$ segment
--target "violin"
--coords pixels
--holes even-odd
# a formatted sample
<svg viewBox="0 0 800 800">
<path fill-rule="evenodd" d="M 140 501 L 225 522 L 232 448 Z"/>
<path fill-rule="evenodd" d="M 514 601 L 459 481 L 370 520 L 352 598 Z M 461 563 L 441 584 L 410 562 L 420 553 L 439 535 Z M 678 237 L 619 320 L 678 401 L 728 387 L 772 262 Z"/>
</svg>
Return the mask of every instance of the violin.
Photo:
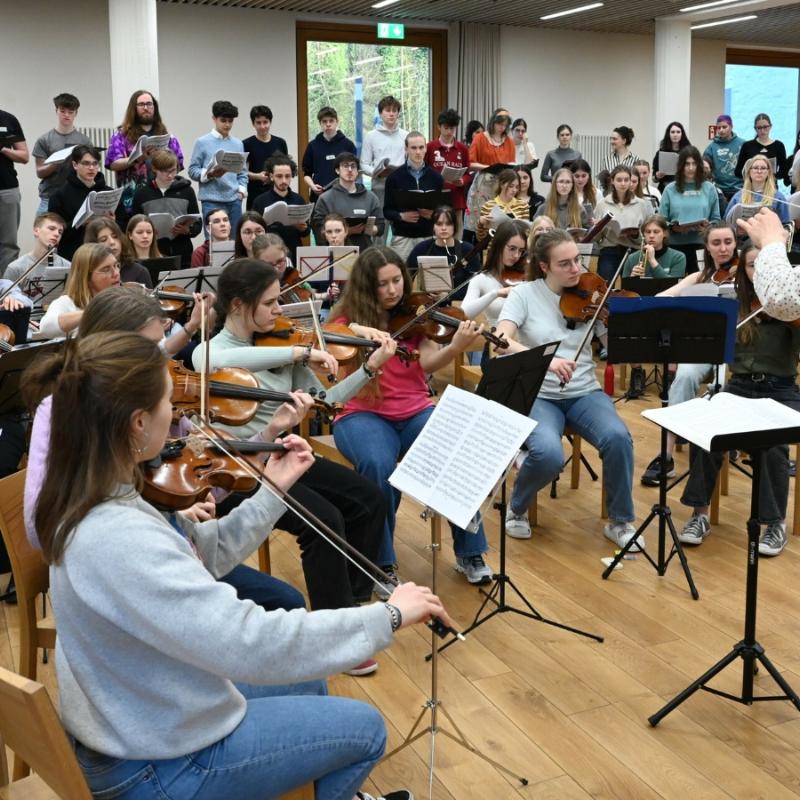
<svg viewBox="0 0 800 800">
<path fill-rule="evenodd" d="M 257 480 L 250 470 L 220 450 L 220 445 L 230 452 L 244 453 L 284 451 L 285 447 L 281 444 L 252 441 L 240 441 L 223 431 L 215 431 L 217 439 L 196 435 L 168 441 L 157 458 L 145 465 L 142 495 L 149 502 L 160 509 L 183 510 L 204 499 L 211 488 L 221 488 L 226 491 L 249 492 L 256 488 Z M 256 460 L 241 456 L 259 475 L 263 469 L 263 464 Z"/>
<path fill-rule="evenodd" d="M 4 324 L 0 324 L 0 352 L 6 352 L 12 350 L 15 343 L 15 335 L 12 329 L 8 326 Z"/>
<path fill-rule="evenodd" d="M 314 292 L 302 285 L 305 281 L 300 275 L 296 267 L 292 267 L 285 272 L 281 281 L 281 287 L 280 296 L 290 303 L 295 303 L 306 302 L 314 299 Z"/>
<path fill-rule="evenodd" d="M 214 421 L 231 426 L 245 425 L 252 420 L 262 402 L 294 403 L 290 394 L 261 388 L 255 375 L 250 371 L 239 368 L 227 368 L 214 371 L 208 375 L 209 399 L 209 415 Z M 200 373 L 192 371 L 175 361 L 170 361 L 168 365 L 173 382 L 171 401 L 176 414 L 186 414 L 199 413 L 201 404 Z M 323 393 L 318 393 L 314 386 L 307 391 L 314 399 L 314 407 L 331 419 L 342 409 L 342 404 L 332 404 L 325 402 Z"/>
<path fill-rule="evenodd" d="M 344 367 L 355 364 L 357 356 L 361 348 L 373 350 L 380 347 L 380 342 L 355 336 L 347 326 L 334 323 L 325 323 L 322 327 L 323 339 L 328 346 L 327 351 Z M 254 343 L 258 346 L 316 346 L 317 342 L 315 331 L 298 326 L 290 318 L 282 316 L 277 318 L 274 328 L 269 332 L 255 334 Z M 400 345 L 397 349 L 397 355 L 406 363 L 419 359 L 419 354 Z"/>
<path fill-rule="evenodd" d="M 393 337 L 402 340 L 423 336 L 441 344 L 450 343 L 461 322 L 466 321 L 466 316 L 460 308 L 439 305 L 445 298 L 436 301 L 431 293 L 415 292 L 410 294 L 407 302 L 395 308 L 389 318 L 389 330 Z M 498 349 L 505 349 L 509 345 L 503 336 L 495 336 L 493 327 L 490 331 L 482 331 L 481 335 Z"/>
<path fill-rule="evenodd" d="M 589 321 L 599 310 L 599 317 L 605 322 L 607 318 L 607 310 L 605 306 L 604 297 L 608 291 L 608 284 L 599 274 L 591 272 L 585 272 L 580 275 L 578 283 L 573 287 L 567 287 L 563 289 L 559 305 L 560 310 L 570 326 L 574 328 L 575 324 Z M 607 294 L 616 297 L 639 297 L 637 293 L 625 290 L 613 290 Z"/>
<path fill-rule="evenodd" d="M 738 254 L 735 254 L 729 261 L 717 268 L 711 277 L 711 282 L 717 285 L 727 284 L 734 281 L 739 261 Z"/>
<path fill-rule="evenodd" d="M 762 322 L 773 322 L 787 325 L 792 328 L 800 328 L 800 319 L 790 320 L 779 320 L 766 314 L 763 310 L 763 306 L 757 297 L 754 297 L 751 302 L 751 312 L 737 323 L 736 329 L 738 330 L 757 317 L 760 317 Z"/>
</svg>

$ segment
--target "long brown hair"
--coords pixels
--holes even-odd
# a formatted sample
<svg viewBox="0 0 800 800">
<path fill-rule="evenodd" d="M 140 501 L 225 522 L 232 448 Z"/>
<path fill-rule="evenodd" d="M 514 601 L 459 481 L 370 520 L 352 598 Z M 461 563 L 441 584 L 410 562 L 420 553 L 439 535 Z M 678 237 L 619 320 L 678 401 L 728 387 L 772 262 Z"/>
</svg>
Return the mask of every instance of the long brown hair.
<svg viewBox="0 0 800 800">
<path fill-rule="evenodd" d="M 87 223 L 84 238 L 84 243 L 98 243 L 98 239 L 102 232 L 107 229 L 111 232 L 112 236 L 120 242 L 121 246 L 120 260 L 122 265 L 127 265 L 134 261 L 134 253 L 130 242 L 115 220 L 102 216 L 95 216 Z"/>
<path fill-rule="evenodd" d="M 149 135 L 162 135 L 168 132 L 160 116 L 159 105 L 155 95 L 147 90 L 136 90 L 130 97 L 120 128 L 130 143 L 135 143 L 140 137 L 146 133 Z M 137 102 L 140 96 L 146 94 L 150 95 L 153 101 L 154 107 L 154 112 L 152 128 L 149 132 L 143 130 L 137 123 Z"/>
<path fill-rule="evenodd" d="M 754 286 L 746 272 L 746 260 L 749 253 L 759 249 L 749 240 L 742 248 L 739 254 L 739 263 L 734 280 L 739 309 L 739 318 L 742 319 L 750 314 L 752 310 L 753 301 L 756 297 Z M 737 341 L 743 344 L 749 344 L 754 338 L 757 321 L 753 320 L 737 330 Z"/>
<path fill-rule="evenodd" d="M 138 256 L 131 235 L 135 228 L 141 223 L 145 223 L 150 226 L 152 234 L 152 239 L 147 258 L 161 258 L 161 254 L 157 243 L 157 233 L 155 227 L 152 222 L 146 214 L 135 214 L 130 219 L 127 225 L 125 234 L 130 250 L 133 255 L 134 261 Z"/>
<path fill-rule="evenodd" d="M 404 260 L 395 250 L 384 246 L 374 246 L 361 251 L 353 265 L 345 290 L 341 298 L 331 311 L 331 318 L 346 317 L 348 321 L 375 328 L 381 327 L 381 310 L 377 302 L 378 273 L 381 268 L 390 264 L 395 265 L 400 269 L 403 279 L 403 294 L 399 306 L 406 304 L 412 288 L 412 282 Z"/>
<path fill-rule="evenodd" d="M 550 189 L 544 208 L 543 214 L 551 218 L 558 224 L 559 216 L 559 197 L 556 183 L 559 176 L 565 174 L 571 178 L 572 182 L 572 186 L 569 194 L 567 197 L 567 227 L 581 228 L 581 207 L 579 201 L 573 173 L 569 168 L 562 167 L 553 175 Z"/>
<path fill-rule="evenodd" d="M 53 385 L 50 442 L 44 481 L 35 510 L 35 523 L 43 553 L 48 563 L 59 563 L 74 530 L 93 508 L 109 499 L 123 483 L 141 487 L 141 473 L 136 460 L 136 446 L 131 434 L 131 415 L 138 410 L 152 411 L 163 398 L 167 378 L 165 370 L 166 358 L 156 344 L 135 333 L 105 332 L 69 341 L 62 352 L 36 361 L 24 374 L 24 384 L 40 382 Z"/>
<path fill-rule="evenodd" d="M 65 292 L 79 309 L 84 309 L 89 303 L 92 298 L 92 292 L 89 285 L 91 275 L 104 259 L 114 257 L 112 251 L 105 245 L 94 243 L 82 244 L 75 252 L 68 275 Z"/>
</svg>

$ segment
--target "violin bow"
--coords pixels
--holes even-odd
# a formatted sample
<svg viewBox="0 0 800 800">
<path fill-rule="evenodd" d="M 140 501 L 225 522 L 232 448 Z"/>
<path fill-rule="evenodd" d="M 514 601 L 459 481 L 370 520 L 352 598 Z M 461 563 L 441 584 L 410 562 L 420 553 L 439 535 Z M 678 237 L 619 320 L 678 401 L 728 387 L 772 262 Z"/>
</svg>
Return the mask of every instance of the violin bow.
<svg viewBox="0 0 800 800">
<path fill-rule="evenodd" d="M 594 327 L 600 314 L 604 307 L 623 268 L 625 262 L 632 250 L 629 246 L 625 252 L 611 280 L 608 282 L 606 290 L 584 332 L 584 334 L 572 360 L 577 361 L 583 349 L 593 334 Z M 560 389 L 563 391 L 566 386 L 566 382 L 560 382 Z"/>
<path fill-rule="evenodd" d="M 320 322 L 314 302 L 313 297 L 308 299 L 314 331 L 318 341 L 319 349 L 328 354 L 328 351 L 321 327 Z M 331 373 L 327 377 L 329 381 L 334 385 L 337 381 L 337 376 Z"/>
<path fill-rule="evenodd" d="M 369 559 L 294 498 L 286 491 L 282 489 L 264 472 L 258 472 L 247 461 L 242 459 L 218 440 L 212 440 L 216 448 L 250 474 L 256 481 L 273 496 L 281 501 L 350 563 L 358 569 L 374 583 L 377 578 L 393 586 L 398 586 L 399 582 L 395 576 L 389 576 Z M 441 638 L 451 635 L 462 641 L 466 638 L 438 617 L 432 617 L 427 626 Z M 200 435 L 211 440 L 207 431 L 190 421 Z M 207 425 L 209 429 L 213 431 L 213 426 Z"/>
<path fill-rule="evenodd" d="M 52 244 L 46 251 L 46 252 L 31 265 L 4 290 L 0 294 L 0 302 L 2 302 L 13 290 L 19 284 L 43 261 L 51 256 L 56 251 L 56 246 Z"/>
<path fill-rule="evenodd" d="M 746 316 L 740 321 L 736 324 L 736 330 L 738 330 L 751 321 L 756 317 L 763 312 L 763 306 L 757 309 Z"/>
</svg>

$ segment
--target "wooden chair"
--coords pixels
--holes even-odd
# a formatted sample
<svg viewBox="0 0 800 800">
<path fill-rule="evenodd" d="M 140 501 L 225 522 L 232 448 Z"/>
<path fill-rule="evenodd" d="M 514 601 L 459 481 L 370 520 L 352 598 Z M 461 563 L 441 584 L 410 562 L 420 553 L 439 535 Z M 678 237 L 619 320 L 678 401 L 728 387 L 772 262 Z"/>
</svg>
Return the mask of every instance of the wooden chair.
<svg viewBox="0 0 800 800">
<path fill-rule="evenodd" d="M 472 352 L 483 353 L 483 339 L 481 338 L 475 348 L 464 352 L 453 361 L 453 381 L 455 386 L 462 389 L 467 389 L 468 385 L 475 386 L 480 382 L 483 373 L 480 365 L 473 365 L 469 363 L 468 354 Z"/>
<path fill-rule="evenodd" d="M 72 748 L 44 686 L 34 681 L 0 668 L 0 800 L 91 800 L 91 795 Z M 31 765 L 37 774 L 9 783 L 4 743 L 15 753 L 15 765 L 21 761 Z"/>
<path fill-rule="evenodd" d="M 16 585 L 19 615 L 20 637 L 20 653 L 18 671 L 23 677 L 35 680 L 37 673 L 37 649 L 54 649 L 56 641 L 55 623 L 52 616 L 37 620 L 36 599 L 49 589 L 49 569 L 40 552 L 31 546 L 26 535 L 23 516 L 23 494 L 26 471 L 22 470 L 0 480 L 0 528 L 10 559 Z M 29 773 L 23 760 L 17 757 L 14 768 L 14 779 L 19 780 Z"/>
<path fill-rule="evenodd" d="M 578 489 L 580 485 L 580 479 L 582 447 L 582 438 L 570 428 L 566 426 L 564 434 L 567 438 L 571 448 L 571 454 L 567 460 L 570 467 L 570 489 Z M 538 492 L 533 498 L 528 510 L 529 521 L 532 526 L 538 524 Z M 600 514 L 602 519 L 608 519 L 605 481 L 601 473 L 601 503 Z M 551 485 L 551 497 L 555 497 L 556 478 Z"/>
<path fill-rule="evenodd" d="M 290 792 L 280 797 L 279 800 L 315 800 L 315 791 L 314 784 L 311 783 Z"/>
</svg>

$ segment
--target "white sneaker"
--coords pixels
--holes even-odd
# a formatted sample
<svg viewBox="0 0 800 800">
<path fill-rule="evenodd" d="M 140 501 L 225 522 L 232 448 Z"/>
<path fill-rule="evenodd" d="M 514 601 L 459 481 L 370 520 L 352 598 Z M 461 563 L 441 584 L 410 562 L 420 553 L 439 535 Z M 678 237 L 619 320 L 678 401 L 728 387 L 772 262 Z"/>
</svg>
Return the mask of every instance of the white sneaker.
<svg viewBox="0 0 800 800">
<path fill-rule="evenodd" d="M 609 522 L 604 527 L 604 533 L 605 537 L 616 544 L 621 548 L 625 547 L 632 538 L 637 529 L 630 522 Z M 644 536 L 640 535 L 628 552 L 643 551 L 646 546 Z"/>
<path fill-rule="evenodd" d="M 532 536 L 530 523 L 527 512 L 520 514 L 514 514 L 509 505 L 506 515 L 505 525 L 508 536 L 517 539 L 528 539 Z"/>
</svg>

